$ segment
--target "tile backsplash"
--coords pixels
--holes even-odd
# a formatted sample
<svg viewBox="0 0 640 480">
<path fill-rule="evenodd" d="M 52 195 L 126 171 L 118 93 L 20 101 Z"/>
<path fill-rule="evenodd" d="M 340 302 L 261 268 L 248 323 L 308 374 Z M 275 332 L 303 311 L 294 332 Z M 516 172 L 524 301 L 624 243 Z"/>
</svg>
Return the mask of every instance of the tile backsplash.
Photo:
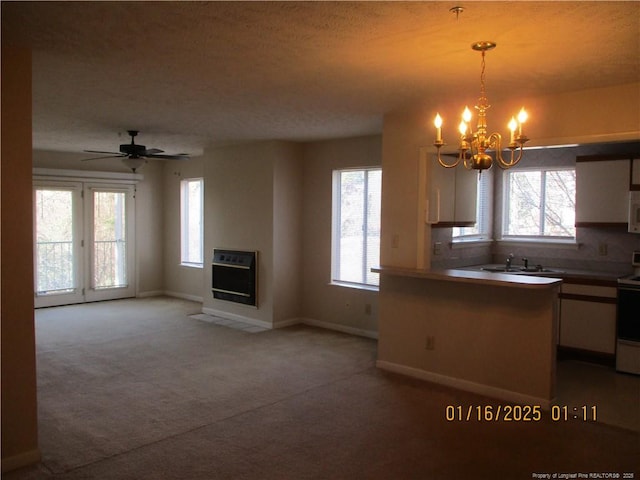
<svg viewBox="0 0 640 480">
<path fill-rule="evenodd" d="M 578 228 L 576 232 L 577 247 L 540 247 L 528 245 L 522 246 L 512 244 L 502 244 L 498 242 L 492 253 L 494 262 L 499 263 L 504 262 L 510 253 L 514 253 L 514 264 L 521 264 L 521 258 L 526 257 L 532 265 L 541 264 L 547 266 L 581 270 L 589 270 L 613 273 L 627 274 L 632 272 L 631 261 L 631 255 L 634 250 L 640 250 L 640 235 L 604 229 L 588 228 Z"/>
</svg>

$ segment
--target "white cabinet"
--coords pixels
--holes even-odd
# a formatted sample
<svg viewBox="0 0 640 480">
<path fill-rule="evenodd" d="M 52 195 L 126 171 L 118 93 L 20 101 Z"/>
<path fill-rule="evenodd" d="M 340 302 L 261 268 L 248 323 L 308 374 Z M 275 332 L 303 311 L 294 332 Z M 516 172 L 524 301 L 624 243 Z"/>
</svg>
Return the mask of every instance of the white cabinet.
<svg viewBox="0 0 640 480">
<path fill-rule="evenodd" d="M 635 190 L 640 190 L 640 158 L 635 158 L 632 160 L 631 179 L 631 188 Z"/>
<path fill-rule="evenodd" d="M 471 226 L 476 223 L 476 213 L 478 178 L 478 172 L 474 170 L 467 170 L 461 164 L 454 168 L 443 168 L 438 162 L 436 156 L 424 149 L 421 153 L 421 161 L 425 168 L 427 185 L 426 192 L 426 222 L 436 227 Z"/>
<path fill-rule="evenodd" d="M 564 282 L 561 289 L 561 309 L 559 345 L 587 351 L 609 354 L 615 354 L 616 334 L 616 301 L 617 291 L 615 287 L 593 285 L 573 284 Z"/>
<path fill-rule="evenodd" d="M 609 224 L 628 224 L 628 195 L 630 179 L 630 159 L 600 160 L 595 157 L 578 157 L 576 164 L 576 226 L 605 226 Z"/>
<path fill-rule="evenodd" d="M 462 165 L 455 168 L 456 172 L 455 179 L 454 214 L 454 222 L 459 222 L 465 225 L 472 225 L 476 223 L 477 219 L 477 202 L 479 175 L 477 170 L 467 170 Z"/>
</svg>

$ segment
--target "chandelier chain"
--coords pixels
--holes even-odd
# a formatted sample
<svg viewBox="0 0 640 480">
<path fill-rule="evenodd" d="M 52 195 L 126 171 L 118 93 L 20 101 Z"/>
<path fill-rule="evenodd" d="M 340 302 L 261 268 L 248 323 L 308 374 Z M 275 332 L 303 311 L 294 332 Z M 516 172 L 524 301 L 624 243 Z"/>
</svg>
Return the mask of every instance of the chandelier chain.
<svg viewBox="0 0 640 480">
<path fill-rule="evenodd" d="M 482 53 L 481 66 L 481 71 L 480 80 L 481 88 L 480 103 L 482 104 L 486 104 L 486 100 L 485 81 L 485 52 L 483 49 Z"/>
</svg>

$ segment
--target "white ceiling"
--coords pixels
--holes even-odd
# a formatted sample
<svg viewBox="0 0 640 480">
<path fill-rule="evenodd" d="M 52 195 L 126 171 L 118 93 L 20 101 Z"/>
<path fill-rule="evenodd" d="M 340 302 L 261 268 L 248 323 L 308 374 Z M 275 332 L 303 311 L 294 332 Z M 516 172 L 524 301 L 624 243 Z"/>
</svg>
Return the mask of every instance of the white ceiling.
<svg viewBox="0 0 640 480">
<path fill-rule="evenodd" d="M 33 50 L 33 148 L 79 152 L 88 149 L 112 151 L 127 140 L 126 129 L 141 130 L 138 142 L 173 153 L 186 152 L 197 154 L 210 144 L 263 139 L 307 140 L 380 133 L 383 113 L 443 98 L 457 92 L 473 103 L 479 90 L 480 55 L 469 48 L 477 40 L 494 40 L 499 46 L 487 54 L 487 93 L 492 102 L 504 95 L 532 95 L 630 83 L 640 80 L 640 2 L 294 2 L 2 2 L 2 45 L 30 46 Z M 448 9 L 459 4 L 466 8 L 458 19 Z"/>
</svg>

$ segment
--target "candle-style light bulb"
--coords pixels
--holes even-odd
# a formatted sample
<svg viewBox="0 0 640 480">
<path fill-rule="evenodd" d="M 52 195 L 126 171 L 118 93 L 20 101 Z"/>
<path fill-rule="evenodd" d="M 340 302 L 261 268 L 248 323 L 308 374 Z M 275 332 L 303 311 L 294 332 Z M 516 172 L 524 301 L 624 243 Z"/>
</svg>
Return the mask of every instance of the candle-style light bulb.
<svg viewBox="0 0 640 480">
<path fill-rule="evenodd" d="M 526 122 L 528 115 L 524 108 L 523 106 L 518 114 L 519 132 L 520 137 L 522 134 L 522 124 Z"/>
<path fill-rule="evenodd" d="M 441 129 L 443 121 L 438 112 L 434 120 L 434 124 L 436 128 L 436 142 L 442 142 L 442 133 Z"/>
<path fill-rule="evenodd" d="M 462 117 L 464 121 L 464 122 L 469 123 L 472 117 L 472 116 L 471 112 L 467 106 L 465 106 Z"/>
<path fill-rule="evenodd" d="M 460 122 L 459 126 L 459 130 L 463 138 L 464 137 L 466 136 L 467 126 L 467 125 L 464 120 Z"/>
<path fill-rule="evenodd" d="M 508 125 L 509 128 L 511 132 L 510 141 L 510 143 L 514 143 L 515 139 L 515 131 L 517 127 L 517 123 L 515 118 L 513 117 L 512 117 Z"/>
</svg>

